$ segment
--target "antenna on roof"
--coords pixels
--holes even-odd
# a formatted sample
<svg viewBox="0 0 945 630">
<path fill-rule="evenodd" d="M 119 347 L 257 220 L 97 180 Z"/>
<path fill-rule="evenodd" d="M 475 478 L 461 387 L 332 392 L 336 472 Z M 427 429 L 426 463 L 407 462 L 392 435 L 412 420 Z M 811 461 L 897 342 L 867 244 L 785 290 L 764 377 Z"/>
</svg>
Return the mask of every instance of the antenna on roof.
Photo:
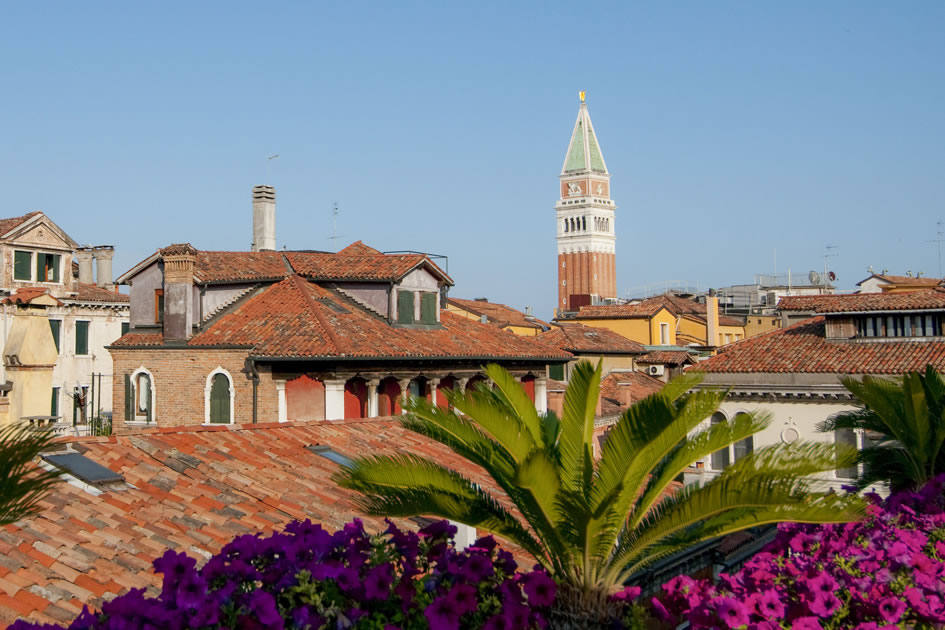
<svg viewBox="0 0 945 630">
<path fill-rule="evenodd" d="M 270 167 L 272 160 L 279 158 L 279 154 L 275 154 L 267 157 L 266 168 L 266 181 L 265 179 L 267 185 L 271 185 L 270 172 Z"/>
<path fill-rule="evenodd" d="M 334 243 L 336 239 L 340 238 L 340 235 L 337 234 L 337 217 L 340 213 L 338 201 L 334 201 L 336 202 L 332 202 L 332 234 L 329 238 Z"/>
<path fill-rule="evenodd" d="M 828 258 L 833 257 L 839 255 L 835 253 L 831 253 L 831 250 L 840 248 L 838 246 L 827 243 L 825 247 L 826 252 L 824 256 L 824 273 L 822 277 L 825 283 L 829 277 L 828 264 Z"/>
</svg>

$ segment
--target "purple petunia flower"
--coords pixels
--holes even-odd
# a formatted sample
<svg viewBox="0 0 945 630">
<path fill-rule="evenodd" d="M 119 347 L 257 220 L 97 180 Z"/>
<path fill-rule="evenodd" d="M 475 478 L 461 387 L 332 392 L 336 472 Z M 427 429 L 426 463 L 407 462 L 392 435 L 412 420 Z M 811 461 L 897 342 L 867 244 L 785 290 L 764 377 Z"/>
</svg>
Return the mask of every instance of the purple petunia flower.
<svg viewBox="0 0 945 630">
<path fill-rule="evenodd" d="M 888 597 L 879 603 L 879 615 L 888 623 L 896 623 L 901 617 L 907 606 L 903 601 L 895 597 Z"/>
<path fill-rule="evenodd" d="M 822 592 L 817 594 L 809 604 L 810 611 L 822 618 L 827 618 L 831 616 L 842 606 L 842 602 L 832 593 L 824 593 Z"/>
<path fill-rule="evenodd" d="M 823 627 L 817 617 L 810 616 L 806 616 L 795 619 L 792 623 L 792 630 L 823 630 Z"/>
<path fill-rule="evenodd" d="M 539 571 L 534 571 L 523 578 L 523 588 L 528 598 L 528 602 L 530 606 L 549 606 L 554 602 L 554 598 L 557 590 L 557 586 L 552 578 L 543 572 Z"/>
<path fill-rule="evenodd" d="M 393 578 L 393 567 L 390 563 L 386 563 L 369 570 L 363 582 L 365 598 L 369 600 L 383 600 L 388 597 Z"/>
<path fill-rule="evenodd" d="M 730 597 L 721 597 L 714 601 L 717 614 L 727 628 L 738 628 L 748 623 L 749 619 L 748 612 L 742 602 Z"/>
<path fill-rule="evenodd" d="M 767 590 L 758 594 L 755 598 L 755 604 L 758 614 L 766 619 L 779 619 L 783 617 L 785 612 L 785 606 L 775 590 Z"/>
<path fill-rule="evenodd" d="M 476 589 L 471 586 L 463 584 L 454 585 L 446 595 L 447 599 L 451 602 L 455 611 L 460 615 L 474 611 L 478 608 L 477 594 Z"/>
<path fill-rule="evenodd" d="M 455 609 L 452 602 L 445 596 L 435 598 L 430 605 L 425 608 L 424 614 L 429 624 L 431 630 L 458 630 L 460 616 Z"/>
</svg>

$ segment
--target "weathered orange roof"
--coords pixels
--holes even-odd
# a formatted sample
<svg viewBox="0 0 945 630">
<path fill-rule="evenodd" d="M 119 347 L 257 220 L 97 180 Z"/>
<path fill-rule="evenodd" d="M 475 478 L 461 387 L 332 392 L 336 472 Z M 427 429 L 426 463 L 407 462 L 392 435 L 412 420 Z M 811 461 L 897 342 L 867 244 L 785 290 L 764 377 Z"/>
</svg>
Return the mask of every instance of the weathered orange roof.
<svg viewBox="0 0 945 630">
<path fill-rule="evenodd" d="M 574 319 L 625 319 L 648 318 L 653 316 L 665 307 L 663 304 L 653 303 L 639 303 L 635 304 L 611 305 L 603 305 L 581 306 Z"/>
<path fill-rule="evenodd" d="M 47 287 L 23 287 L 18 289 L 12 294 L 4 298 L 2 302 L 9 304 L 29 304 L 36 298 L 47 295 L 49 293 Z"/>
<path fill-rule="evenodd" d="M 678 366 L 694 362 L 695 360 L 692 354 L 684 350 L 657 350 L 648 353 L 636 359 L 637 363 L 644 364 L 661 364 L 665 365 Z"/>
<path fill-rule="evenodd" d="M 588 326 L 578 323 L 559 323 L 549 331 L 539 336 L 539 340 L 548 345 L 574 353 L 638 354 L 644 354 L 646 351 L 643 345 L 606 328 Z"/>
<path fill-rule="evenodd" d="M 454 298 L 448 298 L 448 303 L 458 308 L 477 315 L 486 315 L 489 322 L 501 327 L 510 326 L 533 328 L 545 331 L 549 326 L 546 322 L 525 314 L 518 310 L 504 304 L 494 303 L 483 300 L 473 300 Z"/>
<path fill-rule="evenodd" d="M 900 293 L 864 293 L 837 295 L 787 296 L 780 299 L 778 309 L 782 311 L 804 311 L 818 313 L 864 312 L 892 310 L 926 310 L 945 309 L 945 289 L 937 287 L 931 289 Z"/>
<path fill-rule="evenodd" d="M 152 429 L 121 436 L 64 440 L 88 458 L 124 476 L 127 486 L 97 495 L 69 483 L 60 483 L 42 500 L 40 515 L 0 528 L 0 626 L 22 616 L 41 622 L 67 622 L 77 615 L 85 603 L 95 608 L 104 600 L 133 588 L 145 588 L 154 593 L 160 588 L 160 576 L 153 572 L 150 562 L 171 547 L 201 560 L 240 534 L 277 531 L 290 521 L 309 518 L 333 530 L 361 514 L 354 503 L 355 493 L 338 487 L 330 478 L 339 465 L 305 448 L 319 443 L 351 458 L 367 453 L 388 454 L 409 452 L 434 459 L 459 471 L 503 497 L 483 471 L 438 444 L 403 429 L 391 419 L 363 421 L 184 427 Z M 363 517 L 368 530 L 379 531 L 385 527 L 381 519 Z"/>
<path fill-rule="evenodd" d="M 817 316 L 786 328 L 762 334 L 722 348 L 716 356 L 698 363 L 689 369 L 715 373 L 821 373 L 844 374 L 874 374 L 891 375 L 923 370 L 929 364 L 939 371 L 945 370 L 945 341 L 913 341 L 888 338 L 874 341 L 826 339 L 824 316 Z"/>
<path fill-rule="evenodd" d="M 665 386 L 664 382 L 641 372 L 612 372 L 602 379 L 600 389 L 602 416 L 606 417 L 619 414 L 630 405 L 624 404 L 627 400 L 622 392 L 629 392 L 629 403 L 631 404 L 661 390 Z"/>
<path fill-rule="evenodd" d="M 0 219 L 0 236 L 4 235 L 8 232 L 12 230 L 33 217 L 43 213 L 40 211 L 35 211 L 22 216 L 10 218 Z"/>
<path fill-rule="evenodd" d="M 127 303 L 131 300 L 128 295 L 91 284 L 82 283 L 78 283 L 78 288 L 77 295 L 72 300 L 83 302 L 104 302 Z"/>
<path fill-rule="evenodd" d="M 572 356 L 568 353 L 494 327 L 441 310 L 441 327 L 424 329 L 393 326 L 384 319 L 366 311 L 340 294 L 294 275 L 268 287 L 238 303 L 189 340 L 188 344 L 197 347 L 236 346 L 247 347 L 253 356 L 268 358 L 415 358 L 486 359 L 567 360 Z M 113 347 L 123 347 L 161 344 L 153 333 L 130 333 L 115 342 Z"/>
<path fill-rule="evenodd" d="M 877 278 L 892 284 L 899 285 L 932 287 L 941 285 L 943 280 L 939 278 L 904 276 L 884 274 L 873 274 L 868 278 L 856 284 L 858 286 L 873 278 Z"/>
</svg>

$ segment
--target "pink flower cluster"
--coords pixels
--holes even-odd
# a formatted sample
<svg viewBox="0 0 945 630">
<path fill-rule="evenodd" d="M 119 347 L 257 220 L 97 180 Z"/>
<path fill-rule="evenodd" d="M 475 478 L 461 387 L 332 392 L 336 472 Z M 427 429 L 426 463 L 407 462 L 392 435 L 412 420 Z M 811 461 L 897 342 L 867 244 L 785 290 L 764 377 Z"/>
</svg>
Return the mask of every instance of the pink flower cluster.
<svg viewBox="0 0 945 630">
<path fill-rule="evenodd" d="M 652 601 L 654 613 L 669 624 L 687 620 L 693 628 L 745 628 L 752 630 L 791 628 L 802 630 L 844 628 L 867 630 L 885 627 L 943 627 L 945 617 L 945 476 L 940 476 L 919 491 L 898 493 L 884 501 L 872 494 L 867 518 L 863 522 L 838 525 L 781 524 L 776 540 L 734 575 L 723 574 L 716 584 L 684 577 L 673 578 Z"/>
</svg>

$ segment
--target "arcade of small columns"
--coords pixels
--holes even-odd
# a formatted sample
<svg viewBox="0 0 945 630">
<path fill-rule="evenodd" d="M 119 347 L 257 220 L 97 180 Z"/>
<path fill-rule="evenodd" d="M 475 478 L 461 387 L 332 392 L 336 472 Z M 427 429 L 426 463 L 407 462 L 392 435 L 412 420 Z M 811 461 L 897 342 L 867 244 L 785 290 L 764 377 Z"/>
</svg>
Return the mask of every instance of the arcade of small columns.
<svg viewBox="0 0 945 630">
<path fill-rule="evenodd" d="M 485 382 L 491 387 L 493 382 L 479 371 L 426 371 L 410 375 L 402 372 L 360 372 L 348 374 L 338 373 L 315 379 L 321 382 L 324 388 L 324 420 L 371 418 L 399 414 L 406 396 L 411 393 L 411 386 L 430 402 L 444 408 L 448 406 L 443 390 L 456 389 L 464 392 L 478 382 Z M 529 371 L 508 370 L 524 387 L 539 413 L 547 412 L 547 380 L 543 369 Z M 286 379 L 274 378 L 278 396 L 278 422 L 290 421 L 286 384 L 302 375 Z"/>
</svg>

